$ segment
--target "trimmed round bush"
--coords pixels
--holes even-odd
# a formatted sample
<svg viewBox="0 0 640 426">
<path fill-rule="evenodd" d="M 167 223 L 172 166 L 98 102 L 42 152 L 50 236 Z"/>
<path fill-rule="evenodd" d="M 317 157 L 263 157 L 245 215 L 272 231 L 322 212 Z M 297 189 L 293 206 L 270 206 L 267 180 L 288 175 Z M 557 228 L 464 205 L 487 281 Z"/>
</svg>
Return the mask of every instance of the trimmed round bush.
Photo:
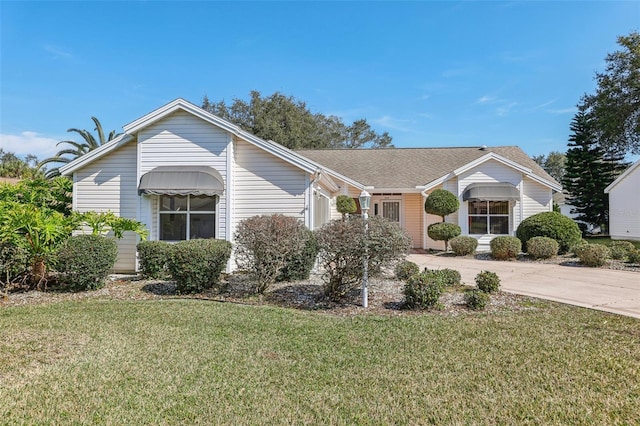
<svg viewBox="0 0 640 426">
<path fill-rule="evenodd" d="M 579 257 L 582 250 L 584 248 L 589 244 L 586 240 L 582 239 L 581 240 L 581 241 L 572 248 L 572 250 L 575 256 Z"/>
<path fill-rule="evenodd" d="M 640 264 L 640 249 L 637 249 L 637 248 L 628 253 L 628 261 L 629 263 Z"/>
<path fill-rule="evenodd" d="M 490 243 L 491 254 L 494 259 L 502 260 L 515 259 L 521 251 L 522 242 L 517 237 L 509 236 L 499 236 L 492 239 Z"/>
<path fill-rule="evenodd" d="M 478 245 L 478 241 L 476 238 L 468 236 L 457 236 L 452 239 L 449 242 L 452 251 L 458 256 L 466 256 L 475 253 Z"/>
<path fill-rule="evenodd" d="M 158 279 L 166 278 L 169 274 L 167 267 L 167 265 L 173 245 L 164 241 L 141 241 L 137 246 L 140 270 L 144 277 Z"/>
<path fill-rule="evenodd" d="M 337 211 L 343 215 L 343 217 L 347 214 L 354 214 L 357 210 L 357 204 L 353 198 L 346 195 L 338 195 L 336 199 L 336 207 Z"/>
<path fill-rule="evenodd" d="M 500 287 L 500 280 L 497 274 L 493 272 L 487 271 L 482 271 L 476 275 L 475 280 L 477 288 L 481 291 L 488 293 L 492 293 L 498 291 Z"/>
<path fill-rule="evenodd" d="M 29 257 L 28 253 L 24 248 L 9 242 L 0 242 L 0 285 L 10 283 L 27 273 L 29 266 Z"/>
<path fill-rule="evenodd" d="M 415 263 L 410 261 L 405 260 L 397 263 L 394 269 L 395 277 L 399 280 L 404 281 L 408 279 L 412 276 L 420 272 L 419 266 Z"/>
<path fill-rule="evenodd" d="M 56 270 L 60 273 L 59 280 L 62 284 L 68 285 L 70 289 L 76 291 L 95 290 L 104 286 L 106 278 L 116 262 L 117 254 L 117 245 L 114 239 L 99 235 L 76 235 L 68 238 L 57 251 L 55 263 Z"/>
<path fill-rule="evenodd" d="M 460 285 L 461 281 L 461 274 L 456 270 L 447 268 L 435 270 L 429 270 L 425 268 L 425 273 L 432 274 L 438 277 L 442 282 L 443 286 L 450 287 Z"/>
<path fill-rule="evenodd" d="M 442 217 L 444 222 L 444 217 L 457 211 L 460 204 L 457 196 L 451 192 L 443 189 L 436 189 L 429 194 L 425 202 L 424 207 L 426 213 L 436 215 Z"/>
<path fill-rule="evenodd" d="M 465 302 L 468 307 L 473 310 L 483 310 L 490 301 L 490 297 L 489 293 L 482 291 L 478 289 L 474 289 L 469 291 L 465 295 Z"/>
<path fill-rule="evenodd" d="M 557 212 L 542 212 L 529 217 L 521 222 L 516 231 L 516 235 L 523 243 L 523 250 L 527 253 L 527 247 L 526 242 L 534 237 L 541 236 L 552 238 L 558 242 L 559 246 L 559 253 L 563 254 L 568 252 L 581 241 L 582 234 L 577 224 L 572 219 Z"/>
<path fill-rule="evenodd" d="M 225 268 L 231 254 L 231 242 L 215 239 L 194 239 L 196 240 L 181 241 L 173 245 L 168 263 L 168 268 L 172 277 L 176 282 L 177 292 L 181 294 L 200 292 L 220 285 L 220 274 Z"/>
<path fill-rule="evenodd" d="M 407 307 L 412 309 L 419 308 L 423 309 L 433 307 L 437 305 L 440 297 L 442 295 L 444 285 L 442 279 L 439 275 L 428 272 L 421 272 L 410 277 L 404 287 L 405 303 Z"/>
<path fill-rule="evenodd" d="M 445 222 L 440 222 L 429 225 L 427 229 L 428 236 L 432 239 L 438 241 L 445 241 L 445 250 L 447 249 L 448 241 L 461 234 L 461 228 L 457 224 Z"/>
<path fill-rule="evenodd" d="M 283 281 L 288 282 L 308 279 L 315 263 L 319 250 L 319 246 L 314 232 L 306 228 L 302 232 L 301 236 L 304 240 L 304 244 L 299 251 L 292 251 L 285 260 L 285 263 L 276 281 L 281 282 Z"/>
<path fill-rule="evenodd" d="M 606 264 L 610 257 L 610 252 L 609 248 L 603 245 L 599 244 L 587 244 L 586 246 L 582 246 L 579 251 L 579 256 L 580 262 L 586 266 L 595 267 L 600 267 Z"/>
<path fill-rule="evenodd" d="M 618 260 L 622 260 L 624 261 L 628 259 L 630 253 L 636 249 L 634 245 L 629 241 L 613 241 L 610 246 L 610 255 L 612 259 Z"/>
<path fill-rule="evenodd" d="M 557 255 L 559 249 L 559 245 L 557 241 L 551 238 L 547 237 L 534 237 L 527 241 L 527 251 L 529 255 L 535 259 L 546 259 L 554 257 Z"/>
</svg>

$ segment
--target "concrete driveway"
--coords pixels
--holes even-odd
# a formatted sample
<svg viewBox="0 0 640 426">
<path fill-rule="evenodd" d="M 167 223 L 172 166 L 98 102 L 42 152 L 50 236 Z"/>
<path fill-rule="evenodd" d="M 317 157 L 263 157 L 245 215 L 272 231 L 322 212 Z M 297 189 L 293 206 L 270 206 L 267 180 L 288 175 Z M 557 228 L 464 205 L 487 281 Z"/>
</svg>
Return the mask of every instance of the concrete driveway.
<svg viewBox="0 0 640 426">
<path fill-rule="evenodd" d="M 463 257 L 449 257 L 424 254 L 409 254 L 408 259 L 423 268 L 436 269 L 449 268 L 458 270 L 461 274 L 463 282 L 470 285 L 475 285 L 475 277 L 480 271 L 487 270 L 497 273 L 501 281 L 501 290 L 508 292 L 540 298 L 588 308 L 595 309 L 632 317 L 640 318 L 640 273 L 634 272 L 582 267 L 577 267 L 527 262 L 480 260 Z"/>
</svg>

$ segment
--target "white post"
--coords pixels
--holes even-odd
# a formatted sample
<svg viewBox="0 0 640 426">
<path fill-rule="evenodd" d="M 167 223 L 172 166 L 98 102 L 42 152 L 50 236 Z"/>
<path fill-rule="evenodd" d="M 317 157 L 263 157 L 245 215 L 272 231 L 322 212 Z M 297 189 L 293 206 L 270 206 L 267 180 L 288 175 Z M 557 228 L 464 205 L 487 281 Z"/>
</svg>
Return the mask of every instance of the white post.
<svg viewBox="0 0 640 426">
<path fill-rule="evenodd" d="M 363 264 L 363 272 L 362 295 L 362 304 L 363 308 L 368 308 L 368 247 L 367 243 L 368 237 L 368 212 L 370 200 L 370 194 L 365 190 L 363 190 L 359 197 L 361 208 L 363 214 L 365 246 Z"/>
</svg>

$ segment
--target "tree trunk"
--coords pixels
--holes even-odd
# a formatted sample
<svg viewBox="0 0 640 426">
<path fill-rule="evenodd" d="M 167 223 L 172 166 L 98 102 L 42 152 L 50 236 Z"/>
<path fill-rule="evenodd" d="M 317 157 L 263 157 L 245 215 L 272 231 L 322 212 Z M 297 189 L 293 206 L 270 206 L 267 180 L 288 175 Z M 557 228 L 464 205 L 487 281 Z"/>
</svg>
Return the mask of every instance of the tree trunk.
<svg viewBox="0 0 640 426">
<path fill-rule="evenodd" d="M 42 284 L 46 279 L 46 266 L 44 258 L 40 257 L 36 257 L 33 261 L 32 265 L 31 278 L 31 283 L 36 286 L 36 288 L 40 289 Z"/>
</svg>

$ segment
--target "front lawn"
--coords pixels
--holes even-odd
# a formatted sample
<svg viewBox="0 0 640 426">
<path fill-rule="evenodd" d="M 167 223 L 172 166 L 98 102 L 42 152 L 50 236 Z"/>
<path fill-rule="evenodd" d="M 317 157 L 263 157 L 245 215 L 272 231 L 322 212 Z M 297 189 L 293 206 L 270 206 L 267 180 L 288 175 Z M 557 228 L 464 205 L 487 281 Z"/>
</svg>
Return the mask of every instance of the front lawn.
<svg viewBox="0 0 640 426">
<path fill-rule="evenodd" d="M 452 316 L 425 313 L 418 315 L 362 315 L 336 316 L 331 313 L 176 298 L 161 300 L 119 301 L 95 299 L 1 308 L 0 318 L 0 424 L 514 424 L 640 424 L 640 322 L 636 319 L 536 300 L 524 301 L 529 309 L 491 314 L 477 313 Z"/>
<path fill-rule="evenodd" d="M 600 244 L 608 246 L 610 246 L 614 240 L 607 236 L 587 236 L 583 238 L 588 242 L 594 244 Z M 640 241 L 632 241 L 628 240 L 638 249 L 640 249 Z"/>
</svg>

